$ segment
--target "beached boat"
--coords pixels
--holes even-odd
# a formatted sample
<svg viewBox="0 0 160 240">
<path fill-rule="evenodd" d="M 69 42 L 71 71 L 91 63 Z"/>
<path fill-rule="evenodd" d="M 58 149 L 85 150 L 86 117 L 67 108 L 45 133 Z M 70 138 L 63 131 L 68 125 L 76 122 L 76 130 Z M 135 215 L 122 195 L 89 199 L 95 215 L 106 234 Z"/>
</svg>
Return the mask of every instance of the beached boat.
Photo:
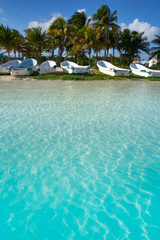
<svg viewBox="0 0 160 240">
<path fill-rule="evenodd" d="M 0 74 L 10 74 L 10 70 L 8 70 L 19 65 L 21 62 L 20 60 L 12 60 L 5 63 L 6 64 L 1 64 L 0 67 Z"/>
<path fill-rule="evenodd" d="M 71 74 L 88 74 L 90 67 L 91 66 L 81 66 L 73 62 L 69 61 L 64 61 L 63 63 L 62 61 L 60 65 L 64 72 Z"/>
<path fill-rule="evenodd" d="M 36 73 L 36 70 L 37 60 L 33 59 L 27 59 L 23 61 L 18 65 L 18 66 L 11 69 L 10 70 L 11 75 L 17 76 L 30 75 L 34 73 L 35 71 Z"/>
<path fill-rule="evenodd" d="M 157 55 L 151 59 L 150 60 L 148 65 L 149 69 L 151 67 L 157 66 L 158 61 L 157 56 Z"/>
<path fill-rule="evenodd" d="M 130 74 L 130 69 L 125 69 L 117 67 L 110 63 L 106 61 L 101 61 L 103 60 L 99 61 L 98 60 L 97 65 L 98 67 L 100 72 L 101 72 L 108 75 L 115 76 L 129 76 Z"/>
<path fill-rule="evenodd" d="M 148 77 L 160 77 L 160 71 L 156 70 L 153 70 L 139 64 L 133 63 L 131 64 L 130 65 L 130 66 L 132 73 L 139 76 Z"/>
<path fill-rule="evenodd" d="M 39 74 L 50 74 L 56 72 L 56 63 L 53 61 L 48 60 L 40 64 L 39 69 L 38 67 Z"/>
</svg>

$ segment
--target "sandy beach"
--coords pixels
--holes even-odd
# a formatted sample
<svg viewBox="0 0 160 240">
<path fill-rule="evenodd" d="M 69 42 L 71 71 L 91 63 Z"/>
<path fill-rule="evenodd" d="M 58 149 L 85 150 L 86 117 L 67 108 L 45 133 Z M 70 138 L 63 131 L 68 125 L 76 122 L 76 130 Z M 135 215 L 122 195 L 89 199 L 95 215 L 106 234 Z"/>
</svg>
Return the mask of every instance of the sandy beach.
<svg viewBox="0 0 160 240">
<path fill-rule="evenodd" d="M 1 75 L 0 77 L 0 81 L 13 81 L 20 80 L 19 78 L 18 78 L 14 76 L 8 75 Z M 27 78 L 26 77 L 21 79 L 22 80 L 25 81 L 29 80 L 33 80 L 35 79 Z"/>
</svg>

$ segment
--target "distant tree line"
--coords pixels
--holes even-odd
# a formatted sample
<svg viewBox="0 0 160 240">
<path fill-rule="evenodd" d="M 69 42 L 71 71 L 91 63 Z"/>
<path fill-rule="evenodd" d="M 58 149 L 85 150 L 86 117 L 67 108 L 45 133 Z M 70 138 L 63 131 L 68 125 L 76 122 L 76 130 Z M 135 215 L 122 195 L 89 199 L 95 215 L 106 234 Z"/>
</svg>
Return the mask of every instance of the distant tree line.
<svg viewBox="0 0 160 240">
<path fill-rule="evenodd" d="M 24 30 L 25 36 L 19 33 L 17 29 L 12 29 L 8 26 L 0 25 L 0 49 L 4 50 L 8 53 L 8 57 L 10 60 L 10 54 L 12 50 L 14 54 L 14 58 L 28 58 L 32 57 L 37 59 L 40 64 L 42 53 L 47 52 L 51 55 L 52 60 L 54 57 L 55 50 L 58 49 L 57 63 L 60 63 L 64 54 L 74 57 L 76 62 L 79 63 L 87 54 L 89 63 L 91 63 L 91 54 L 93 51 L 97 60 L 100 53 L 104 52 L 103 60 L 108 60 L 110 51 L 112 51 L 112 62 L 114 63 L 116 49 L 124 60 L 125 58 L 124 65 L 131 63 L 134 59 L 139 57 L 141 51 L 148 53 L 151 53 L 151 56 L 160 55 L 160 36 L 156 35 L 156 37 L 152 42 L 158 46 L 151 49 L 148 48 L 150 44 L 147 40 L 147 37 L 144 37 L 144 32 L 140 33 L 136 31 L 131 31 L 128 29 L 121 30 L 117 23 L 117 10 L 111 12 L 110 8 L 106 5 L 102 5 L 92 17 L 93 18 L 87 18 L 86 12 L 75 12 L 67 22 L 64 17 L 58 17 L 52 22 L 47 31 L 42 31 L 42 27 L 29 28 Z"/>
</svg>

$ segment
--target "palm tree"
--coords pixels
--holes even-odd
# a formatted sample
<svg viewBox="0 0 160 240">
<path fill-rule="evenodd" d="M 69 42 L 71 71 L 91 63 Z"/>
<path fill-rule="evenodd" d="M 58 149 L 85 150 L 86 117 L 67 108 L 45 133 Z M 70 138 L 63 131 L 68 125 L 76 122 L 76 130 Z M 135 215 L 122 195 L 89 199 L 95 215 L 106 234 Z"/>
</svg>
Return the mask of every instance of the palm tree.
<svg viewBox="0 0 160 240">
<path fill-rule="evenodd" d="M 19 30 L 13 29 L 13 40 L 12 45 L 13 47 L 14 57 L 16 60 L 16 52 L 17 52 L 19 53 L 19 57 L 20 59 L 20 52 L 22 52 L 22 45 L 24 41 L 24 37 L 17 31 Z"/>
<path fill-rule="evenodd" d="M 160 36 L 156 35 L 155 36 L 156 38 L 151 42 L 159 46 L 156 47 L 152 47 L 151 50 L 151 54 L 150 58 L 151 58 L 157 55 L 158 56 L 160 56 Z"/>
<path fill-rule="evenodd" d="M 83 28 L 84 34 L 84 38 L 83 47 L 86 51 L 87 50 L 89 57 L 89 64 L 90 66 L 91 53 L 92 49 L 97 49 L 101 46 L 100 45 L 101 42 L 99 41 L 100 37 L 98 30 L 93 27 L 92 25 L 88 25 Z"/>
<path fill-rule="evenodd" d="M 132 62 L 134 58 L 139 56 L 141 50 L 142 51 L 146 53 L 149 54 L 149 44 L 147 37 L 143 37 L 144 32 L 138 33 L 137 31 L 133 31 L 132 33 L 131 31 L 131 41 L 130 52 L 130 56 L 129 61 Z"/>
<path fill-rule="evenodd" d="M 10 26 L 5 27 L 2 23 L 0 26 L 0 46 L 7 51 L 9 59 L 10 61 L 10 53 L 13 48 L 13 38 L 14 40 L 13 32 L 11 28 L 8 27 Z"/>
<path fill-rule="evenodd" d="M 59 46 L 57 46 L 57 42 L 55 38 L 53 38 L 55 37 L 49 34 L 47 34 L 47 45 L 46 52 L 51 52 L 51 56 L 52 60 L 54 57 L 54 53 L 55 49 Z"/>
<path fill-rule="evenodd" d="M 102 35 L 100 26 L 94 25 L 93 26 L 95 31 L 96 37 L 95 41 L 94 42 L 93 50 L 96 54 L 96 63 L 98 60 L 98 53 L 103 49 L 105 49 L 105 43 L 104 43 Z"/>
<path fill-rule="evenodd" d="M 89 24 L 90 20 L 90 19 L 91 18 L 87 19 L 87 16 L 85 12 L 84 11 L 80 12 L 79 13 L 78 11 L 74 13 L 68 21 L 67 23 L 67 27 L 72 26 L 74 29 L 79 30 L 83 28 L 85 26 Z"/>
<path fill-rule="evenodd" d="M 77 63 L 79 64 L 82 58 L 85 54 L 85 50 L 83 46 L 84 46 L 84 32 L 82 28 L 81 30 L 77 31 L 77 32 L 73 38 L 68 39 L 67 45 L 66 46 L 68 51 L 67 56 L 74 55 L 77 59 Z"/>
<path fill-rule="evenodd" d="M 100 45 L 101 42 L 99 40 L 100 38 L 99 31 L 96 29 L 91 25 L 86 25 L 88 26 L 84 26 L 81 30 L 77 31 L 77 33 L 75 37 L 72 42 L 72 47 L 71 47 L 69 52 L 68 55 L 74 55 L 78 56 L 78 63 L 79 63 L 81 59 L 85 52 L 87 52 L 89 56 L 89 66 L 91 62 L 90 63 L 91 57 L 91 52 L 93 48 L 95 52 L 96 51 L 99 51 L 101 46 Z"/>
<path fill-rule="evenodd" d="M 115 32 L 112 31 L 114 30 L 110 30 L 109 39 L 110 37 L 110 47 L 112 48 L 113 56 L 113 63 L 114 65 L 115 50 L 116 49 L 118 49 L 118 44 L 120 37 L 120 30 L 119 30 Z"/>
<path fill-rule="evenodd" d="M 112 13 L 107 5 L 102 5 L 101 8 L 98 9 L 96 14 L 94 14 L 92 18 L 93 18 L 94 21 L 98 21 L 94 23 L 96 24 L 94 25 L 99 25 L 101 28 L 102 33 L 104 41 L 106 46 L 105 51 L 105 60 L 106 58 L 106 54 L 108 42 L 109 34 L 109 29 L 111 29 L 115 32 L 118 31 L 119 27 L 116 23 L 117 21 L 117 10 L 116 10 Z"/>
<path fill-rule="evenodd" d="M 122 50 L 121 52 L 126 59 L 128 56 L 128 64 L 130 64 L 133 60 L 135 58 L 139 57 L 140 51 L 142 51 L 148 53 L 149 53 L 149 42 L 147 41 L 147 37 L 143 37 L 144 32 L 140 33 L 139 33 L 135 31 L 131 32 L 129 29 L 125 29 L 121 34 L 119 44 L 120 49 Z"/>
<path fill-rule="evenodd" d="M 24 41 L 22 45 L 22 51 L 21 49 L 22 57 L 23 60 L 23 57 L 30 58 L 36 58 L 36 52 L 35 47 L 33 47 L 25 38 Z"/>
<path fill-rule="evenodd" d="M 38 27 L 34 28 L 29 28 L 25 30 L 24 31 L 26 35 L 26 39 L 29 45 L 34 49 L 37 56 L 37 59 L 40 64 L 40 58 L 42 54 L 42 52 L 46 49 L 47 45 L 46 31 L 45 33 L 45 31 L 43 32 L 41 27 Z"/>
<path fill-rule="evenodd" d="M 120 34 L 120 36 L 118 44 L 118 49 L 120 53 L 120 56 L 123 56 L 123 67 L 125 67 L 125 62 L 127 59 L 129 54 L 131 42 L 131 33 L 129 29 L 124 29 Z"/>
<path fill-rule="evenodd" d="M 75 53 L 77 52 L 78 53 L 74 55 L 78 55 L 78 62 L 80 61 L 81 55 L 85 54 L 81 52 L 83 52 L 84 51 L 80 51 L 79 47 L 80 47 L 79 37 L 82 35 L 82 31 L 81 33 L 79 32 L 83 29 L 82 28 L 88 25 L 91 19 L 92 18 L 87 18 L 87 16 L 85 12 L 84 11 L 80 12 L 76 11 L 67 22 L 67 28 L 66 45 L 66 49 L 68 53 L 75 52 Z M 72 45 L 76 44 L 78 44 L 78 47 Z"/>
<path fill-rule="evenodd" d="M 53 21 L 49 27 L 48 32 L 51 35 L 53 35 L 59 48 L 58 56 L 59 58 L 59 64 L 61 61 L 63 52 L 64 52 L 65 45 L 65 41 L 67 28 L 67 24 L 64 18 L 62 17 L 58 17 L 57 19 Z"/>
</svg>

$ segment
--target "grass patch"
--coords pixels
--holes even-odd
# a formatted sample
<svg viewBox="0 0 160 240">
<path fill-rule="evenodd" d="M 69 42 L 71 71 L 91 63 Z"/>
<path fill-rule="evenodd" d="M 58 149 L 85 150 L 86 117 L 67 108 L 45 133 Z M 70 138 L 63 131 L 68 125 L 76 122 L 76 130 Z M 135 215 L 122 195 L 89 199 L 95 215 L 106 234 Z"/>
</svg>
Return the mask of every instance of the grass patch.
<svg viewBox="0 0 160 240">
<path fill-rule="evenodd" d="M 122 80 L 139 81 L 160 81 L 160 78 L 147 78 L 139 76 L 136 76 L 131 73 L 129 77 L 119 77 L 111 76 L 101 73 L 96 69 L 91 69 L 93 70 L 90 70 L 89 74 L 76 75 L 72 75 L 64 73 L 59 73 L 48 75 L 44 75 L 26 76 L 19 76 L 16 78 L 29 78 L 37 80 L 65 80 L 82 81 L 86 81 L 103 80 Z"/>
</svg>

